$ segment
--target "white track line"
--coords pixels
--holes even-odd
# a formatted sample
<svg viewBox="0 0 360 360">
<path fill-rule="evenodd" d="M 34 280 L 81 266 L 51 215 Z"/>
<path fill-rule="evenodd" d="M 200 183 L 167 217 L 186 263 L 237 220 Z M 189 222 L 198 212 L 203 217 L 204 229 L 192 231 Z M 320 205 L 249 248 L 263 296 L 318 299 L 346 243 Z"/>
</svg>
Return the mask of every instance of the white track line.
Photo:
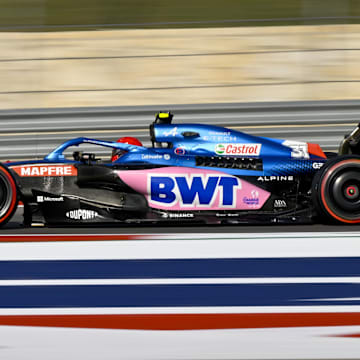
<svg viewBox="0 0 360 360">
<path fill-rule="evenodd" d="M 56 279 L 36 280 L 0 280 L 0 286 L 33 286 L 66 285 L 166 285 L 189 284 L 295 284 L 312 283 L 316 284 L 329 283 L 360 283 L 360 277 L 296 277 L 280 278 L 273 277 L 269 278 L 182 278 L 174 279 L 170 278 L 164 279 L 86 279 L 72 279 L 60 280 Z"/>
<path fill-rule="evenodd" d="M 354 306 L 262 306 L 246 306 L 238 307 L 234 306 L 224 307 L 146 307 L 100 308 L 49 308 L 0 308 L 0 315 L 63 315 L 102 314 L 106 315 L 119 314 L 222 314 L 277 313 L 360 313 L 360 306 Z"/>
</svg>

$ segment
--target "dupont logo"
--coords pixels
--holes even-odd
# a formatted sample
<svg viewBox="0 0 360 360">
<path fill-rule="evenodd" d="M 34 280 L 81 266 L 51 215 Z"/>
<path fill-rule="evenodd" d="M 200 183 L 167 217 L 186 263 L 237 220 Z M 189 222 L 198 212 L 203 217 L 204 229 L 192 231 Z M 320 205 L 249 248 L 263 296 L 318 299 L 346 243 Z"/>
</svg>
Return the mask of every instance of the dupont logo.
<svg viewBox="0 0 360 360">
<path fill-rule="evenodd" d="M 23 165 L 21 166 L 15 166 L 11 168 L 19 175 L 23 177 L 35 177 L 40 176 L 38 177 L 57 176 L 77 176 L 77 170 L 74 166 L 70 165 Z"/>
<path fill-rule="evenodd" d="M 244 144 L 232 143 L 230 144 L 217 144 L 215 147 L 215 153 L 219 155 L 234 155 L 255 156 L 260 156 L 261 144 Z"/>
<path fill-rule="evenodd" d="M 82 209 L 75 209 L 67 212 L 66 213 L 66 217 L 67 217 L 74 220 L 89 220 L 94 219 L 100 215 L 96 212 L 97 211 Z"/>
</svg>

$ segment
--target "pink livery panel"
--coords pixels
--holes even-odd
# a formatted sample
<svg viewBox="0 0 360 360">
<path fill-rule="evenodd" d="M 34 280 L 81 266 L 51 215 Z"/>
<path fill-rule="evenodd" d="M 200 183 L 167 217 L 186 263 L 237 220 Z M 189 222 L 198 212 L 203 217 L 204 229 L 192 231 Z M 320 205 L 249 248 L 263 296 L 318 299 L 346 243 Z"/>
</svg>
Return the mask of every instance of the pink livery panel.
<svg viewBox="0 0 360 360">
<path fill-rule="evenodd" d="M 171 210 L 254 210 L 260 210 L 269 197 L 270 193 L 252 184 L 237 177 L 217 171 L 178 167 L 168 167 L 145 170 L 135 170 L 117 171 L 118 175 L 125 183 L 136 191 L 145 195 L 147 199 L 149 206 L 156 209 Z"/>
</svg>

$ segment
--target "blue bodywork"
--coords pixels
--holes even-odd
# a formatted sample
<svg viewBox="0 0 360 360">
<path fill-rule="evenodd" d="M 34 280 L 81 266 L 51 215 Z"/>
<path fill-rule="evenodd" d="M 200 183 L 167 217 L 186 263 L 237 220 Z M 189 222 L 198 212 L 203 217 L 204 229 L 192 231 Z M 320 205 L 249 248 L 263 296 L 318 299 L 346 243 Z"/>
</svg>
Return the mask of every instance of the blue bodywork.
<svg viewBox="0 0 360 360">
<path fill-rule="evenodd" d="M 215 166 L 209 167 L 197 166 L 196 157 L 233 157 L 262 159 L 262 171 L 221 167 L 217 169 L 228 174 L 250 176 L 273 176 L 306 174 L 319 168 L 327 159 L 323 156 L 317 156 L 307 152 L 307 143 L 291 142 L 284 144 L 284 140 L 254 136 L 230 129 L 214 126 L 198 124 L 153 124 L 152 139 L 156 146 L 149 148 L 121 143 L 86 138 L 82 137 L 70 140 L 64 143 L 47 155 L 42 162 L 50 163 L 76 163 L 76 161 L 66 159 L 63 153 L 67 148 L 85 143 L 128 151 L 116 161 L 106 165 L 111 166 L 126 164 L 149 164 L 169 166 L 192 167 L 216 170 Z M 254 145 L 260 145 L 258 154 L 254 155 L 248 154 L 219 154 L 218 149 L 227 149 L 228 144 L 237 146 Z M 162 145 L 166 147 L 155 147 Z"/>
</svg>

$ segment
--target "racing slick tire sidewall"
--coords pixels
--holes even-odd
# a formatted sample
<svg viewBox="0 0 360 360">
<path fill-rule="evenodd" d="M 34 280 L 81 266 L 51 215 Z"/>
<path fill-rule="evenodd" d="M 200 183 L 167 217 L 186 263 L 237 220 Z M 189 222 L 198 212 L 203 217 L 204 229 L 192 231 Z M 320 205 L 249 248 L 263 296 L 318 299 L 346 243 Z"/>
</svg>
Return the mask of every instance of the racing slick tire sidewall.
<svg viewBox="0 0 360 360">
<path fill-rule="evenodd" d="M 314 178 L 312 186 L 312 194 L 315 207 L 320 216 L 324 214 L 327 219 L 340 223 L 353 224 L 360 223 L 360 156 L 352 155 L 347 155 L 332 159 L 325 164 L 322 169 L 317 172 Z"/>
<path fill-rule="evenodd" d="M 18 191 L 17 186 L 15 180 L 13 176 L 10 172 L 9 169 L 0 163 L 0 227 L 6 224 L 11 218 L 15 212 L 17 208 L 18 202 Z"/>
</svg>

